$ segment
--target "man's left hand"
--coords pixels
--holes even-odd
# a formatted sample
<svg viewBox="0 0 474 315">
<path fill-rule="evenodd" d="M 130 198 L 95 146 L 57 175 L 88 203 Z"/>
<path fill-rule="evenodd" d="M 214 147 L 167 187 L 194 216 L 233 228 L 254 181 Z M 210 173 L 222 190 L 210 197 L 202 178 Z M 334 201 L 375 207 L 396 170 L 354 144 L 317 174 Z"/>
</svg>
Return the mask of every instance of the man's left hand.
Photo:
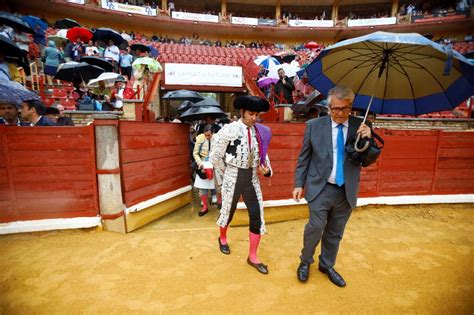
<svg viewBox="0 0 474 315">
<path fill-rule="evenodd" d="M 259 170 L 262 175 L 266 175 L 269 174 L 270 170 L 268 167 L 261 165 L 259 166 Z"/>
<path fill-rule="evenodd" d="M 357 133 L 360 133 L 362 138 L 370 138 L 371 136 L 371 130 L 369 126 L 365 124 L 361 124 L 357 131 Z"/>
</svg>

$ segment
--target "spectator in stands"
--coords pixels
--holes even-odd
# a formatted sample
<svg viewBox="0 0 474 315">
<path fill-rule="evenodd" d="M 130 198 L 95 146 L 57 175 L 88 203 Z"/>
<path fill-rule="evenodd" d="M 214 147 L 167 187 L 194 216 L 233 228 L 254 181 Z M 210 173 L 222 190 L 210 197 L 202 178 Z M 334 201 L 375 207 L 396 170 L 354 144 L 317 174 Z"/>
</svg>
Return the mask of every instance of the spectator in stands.
<svg viewBox="0 0 474 315">
<path fill-rule="evenodd" d="M 29 45 L 30 41 L 27 35 L 20 30 L 16 28 L 15 27 L 11 33 L 13 42 L 14 41 L 17 44 L 19 48 L 28 54 L 29 52 Z"/>
<path fill-rule="evenodd" d="M 44 115 L 50 120 L 58 126 L 74 126 L 74 123 L 70 117 L 66 117 L 61 113 L 64 112 L 64 107 L 61 105 L 57 105 L 57 107 L 47 107 L 45 110 Z"/>
<path fill-rule="evenodd" d="M 145 95 L 150 77 L 150 72 L 147 66 L 145 65 L 138 65 L 135 69 L 134 67 L 133 78 L 134 76 L 135 80 L 133 83 L 133 90 L 137 92 L 137 95 L 136 93 L 138 99 L 142 99 L 146 96 Z"/>
<path fill-rule="evenodd" d="M 85 54 L 85 48 L 84 43 L 83 43 L 81 38 L 79 36 L 76 40 L 72 49 L 72 57 L 73 61 L 77 61 L 78 62 L 80 61 L 80 57 Z"/>
<path fill-rule="evenodd" d="M 96 109 L 98 110 L 107 111 L 111 111 L 115 110 L 111 103 L 111 90 L 107 87 L 106 86 L 104 81 L 100 81 L 98 82 L 99 86 L 91 91 L 91 96 L 97 105 L 96 104 Z"/>
<path fill-rule="evenodd" d="M 130 53 L 130 49 L 131 48 L 127 47 L 127 51 L 123 50 L 120 55 L 120 73 L 127 76 L 128 80 L 130 80 L 132 75 L 132 67 L 133 57 Z"/>
<path fill-rule="evenodd" d="M 127 81 L 124 76 L 120 76 L 116 79 L 115 84 L 116 88 L 114 92 L 112 94 L 112 104 L 115 110 L 122 110 L 123 106 L 124 92 L 126 87 L 126 83 Z"/>
<path fill-rule="evenodd" d="M 98 56 L 99 54 L 99 50 L 94 44 L 92 40 L 89 40 L 88 44 L 85 48 L 85 54 L 88 56 Z"/>
<path fill-rule="evenodd" d="M 73 60 L 73 49 L 74 45 L 69 41 L 68 42 L 64 48 L 64 60 L 65 62 L 69 62 L 69 61 Z"/>
<path fill-rule="evenodd" d="M 274 91 L 278 97 L 276 99 L 275 97 L 275 102 L 280 103 L 281 101 L 285 101 L 287 105 L 288 104 L 293 104 L 293 100 L 292 93 L 295 89 L 295 87 L 292 79 L 286 76 L 284 69 L 282 69 L 282 68 L 278 70 L 279 80 L 275 85 Z"/>
<path fill-rule="evenodd" d="M 308 83 L 308 79 L 307 74 L 305 71 L 303 75 L 300 80 L 295 80 L 295 88 L 296 92 L 295 101 L 296 102 L 303 100 L 306 100 L 311 94 L 314 90 L 314 88 Z"/>
<path fill-rule="evenodd" d="M 169 14 L 170 16 L 172 15 L 172 11 L 176 10 L 175 9 L 175 5 L 173 1 L 174 0 L 169 0 L 168 5 Z"/>
<path fill-rule="evenodd" d="M 63 58 L 63 54 L 56 47 L 56 45 L 54 41 L 50 40 L 48 42 L 48 47 L 45 48 L 44 53 L 44 72 L 46 76 L 47 82 L 50 86 L 53 82 L 52 83 L 52 78 L 55 76 L 60 63 Z"/>
<path fill-rule="evenodd" d="M 9 63 L 4 59 L 4 55 L 3 52 L 0 51 L 0 80 L 5 80 L 10 81 L 12 78 L 10 70 L 10 63 Z"/>
<path fill-rule="evenodd" d="M 27 124 L 22 122 L 19 118 L 19 109 L 17 105 L 16 104 L 6 103 L 0 103 L 0 125 L 21 126 L 25 126 L 29 124 Z"/>
<path fill-rule="evenodd" d="M 45 110 L 45 107 L 42 102 L 34 100 L 36 101 L 31 101 L 23 102 L 21 106 L 21 115 L 23 119 L 27 122 L 29 122 L 29 126 L 56 126 L 53 122 L 43 115 Z"/>
<path fill-rule="evenodd" d="M 74 122 L 73 121 L 70 117 L 64 115 L 65 108 L 61 105 L 60 104 L 55 107 L 58 109 L 59 113 L 56 124 L 58 126 L 75 126 Z"/>
<path fill-rule="evenodd" d="M 257 75 L 257 80 L 267 76 L 268 72 L 268 70 L 264 68 L 264 66 L 265 65 L 261 64 L 259 66 L 259 71 Z"/>
<path fill-rule="evenodd" d="M 36 24 L 35 25 L 34 29 L 35 35 L 34 33 L 33 38 L 34 42 L 42 46 L 46 46 L 46 38 L 45 34 L 46 30 L 42 28 L 40 24 L 38 23 Z"/>
<path fill-rule="evenodd" d="M 120 55 L 120 51 L 118 47 L 116 46 L 112 40 L 109 40 L 108 45 L 105 50 L 104 53 L 104 57 L 109 60 L 111 60 L 113 65 L 114 65 L 115 71 L 116 72 L 118 72 L 118 67 Z"/>
</svg>

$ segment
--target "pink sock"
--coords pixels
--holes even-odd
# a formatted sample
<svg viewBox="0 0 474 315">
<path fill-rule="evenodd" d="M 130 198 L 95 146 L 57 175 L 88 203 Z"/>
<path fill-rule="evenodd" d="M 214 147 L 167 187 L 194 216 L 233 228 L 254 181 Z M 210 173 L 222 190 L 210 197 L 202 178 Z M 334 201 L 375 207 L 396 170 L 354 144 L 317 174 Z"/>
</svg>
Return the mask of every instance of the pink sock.
<svg viewBox="0 0 474 315">
<path fill-rule="evenodd" d="M 220 241 L 222 245 L 223 243 L 223 245 L 227 244 L 227 240 L 226 235 L 228 226 L 224 227 L 220 227 Z"/>
<path fill-rule="evenodd" d="M 257 251 L 261 237 L 261 235 L 250 232 L 249 233 L 249 258 L 253 263 L 257 263 L 255 264 L 261 263 L 257 256 Z"/>
<path fill-rule="evenodd" d="M 207 195 L 203 195 L 200 197 L 203 204 L 201 211 L 202 212 L 206 211 L 208 208 L 208 197 Z"/>
</svg>

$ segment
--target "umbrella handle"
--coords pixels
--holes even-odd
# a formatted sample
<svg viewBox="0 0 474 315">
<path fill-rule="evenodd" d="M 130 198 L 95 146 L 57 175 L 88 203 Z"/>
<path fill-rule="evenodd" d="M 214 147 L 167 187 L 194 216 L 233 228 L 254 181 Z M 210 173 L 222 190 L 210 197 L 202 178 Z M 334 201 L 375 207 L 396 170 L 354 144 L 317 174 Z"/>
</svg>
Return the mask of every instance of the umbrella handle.
<svg viewBox="0 0 474 315">
<path fill-rule="evenodd" d="M 361 138 L 361 134 L 359 133 L 357 136 L 356 140 L 354 144 L 354 148 L 356 152 L 360 153 L 365 152 L 368 148 L 370 144 L 369 141 L 366 141 L 366 142 L 362 148 L 360 148 L 359 149 L 358 144 Z"/>
</svg>

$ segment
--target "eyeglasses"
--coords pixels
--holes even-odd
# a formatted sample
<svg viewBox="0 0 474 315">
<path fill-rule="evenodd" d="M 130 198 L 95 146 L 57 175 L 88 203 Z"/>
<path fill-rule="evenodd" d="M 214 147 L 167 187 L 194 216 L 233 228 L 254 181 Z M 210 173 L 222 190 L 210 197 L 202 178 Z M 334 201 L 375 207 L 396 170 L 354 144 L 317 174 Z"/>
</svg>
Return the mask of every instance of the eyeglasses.
<svg viewBox="0 0 474 315">
<path fill-rule="evenodd" d="M 330 110 L 335 113 L 338 113 L 343 112 L 347 114 L 348 113 L 350 113 L 351 109 L 351 107 L 330 107 Z"/>
</svg>

